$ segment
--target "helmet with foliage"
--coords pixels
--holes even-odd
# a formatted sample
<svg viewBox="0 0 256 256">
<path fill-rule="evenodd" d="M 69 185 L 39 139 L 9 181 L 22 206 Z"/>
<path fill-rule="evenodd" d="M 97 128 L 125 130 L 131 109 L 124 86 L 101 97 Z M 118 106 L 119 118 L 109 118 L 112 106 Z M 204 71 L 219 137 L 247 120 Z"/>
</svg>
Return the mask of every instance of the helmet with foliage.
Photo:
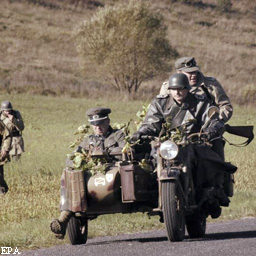
<svg viewBox="0 0 256 256">
<path fill-rule="evenodd" d="M 173 75 L 169 78 L 169 84 L 168 89 L 186 89 L 190 90 L 191 88 L 190 83 L 189 85 L 189 81 L 186 75 L 182 73 L 177 73 Z"/>
<path fill-rule="evenodd" d="M 7 101 L 3 101 L 1 104 L 1 111 L 5 111 L 3 110 L 8 111 L 9 111 L 13 109 L 11 102 L 6 100 Z"/>
</svg>

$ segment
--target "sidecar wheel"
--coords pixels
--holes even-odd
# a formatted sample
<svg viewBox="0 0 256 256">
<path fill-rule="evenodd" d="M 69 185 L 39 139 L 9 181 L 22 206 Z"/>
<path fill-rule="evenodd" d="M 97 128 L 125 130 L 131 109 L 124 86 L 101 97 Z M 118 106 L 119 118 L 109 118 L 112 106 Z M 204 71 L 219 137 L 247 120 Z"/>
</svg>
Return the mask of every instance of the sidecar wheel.
<svg viewBox="0 0 256 256">
<path fill-rule="evenodd" d="M 187 230 L 188 233 L 191 238 L 199 238 L 204 236 L 206 231 L 206 218 L 204 217 L 198 217 L 197 219 L 189 220 L 188 220 L 186 224 Z"/>
<path fill-rule="evenodd" d="M 88 221 L 89 220 L 76 217 L 71 217 L 71 218 L 68 223 L 67 229 L 70 242 L 73 245 L 84 244 L 87 242 L 88 228 Z"/>
<path fill-rule="evenodd" d="M 178 184 L 174 181 L 168 181 L 162 183 L 162 192 L 163 208 L 163 212 L 164 220 L 167 232 L 168 239 L 173 242 L 180 241 L 184 240 L 185 234 L 185 229 L 184 206 L 184 201 L 181 194 L 181 191 L 179 191 Z"/>
</svg>

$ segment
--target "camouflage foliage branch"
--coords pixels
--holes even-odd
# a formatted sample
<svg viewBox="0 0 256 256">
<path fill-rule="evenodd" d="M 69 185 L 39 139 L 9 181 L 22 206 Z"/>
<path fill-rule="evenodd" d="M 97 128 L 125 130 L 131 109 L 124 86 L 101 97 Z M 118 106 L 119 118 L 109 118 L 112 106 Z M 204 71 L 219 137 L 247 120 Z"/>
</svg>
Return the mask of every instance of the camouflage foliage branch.
<svg viewBox="0 0 256 256">
<path fill-rule="evenodd" d="M 90 127 L 90 126 L 86 124 L 82 124 L 84 125 L 79 126 L 77 130 L 74 134 L 77 135 L 77 134 L 81 134 L 81 136 L 73 142 L 70 144 L 69 148 L 74 148 L 74 147 L 79 145 L 84 139 L 87 135 L 88 136 L 89 131 Z"/>
<path fill-rule="evenodd" d="M 68 156 L 69 159 L 72 160 L 73 164 L 72 168 L 75 170 L 81 170 L 89 172 L 92 175 L 96 174 L 97 172 L 104 173 L 105 173 L 107 161 L 104 158 L 102 159 L 95 158 L 91 157 L 90 152 L 83 149 L 82 148 L 82 152 L 76 152 L 73 154 Z"/>
</svg>

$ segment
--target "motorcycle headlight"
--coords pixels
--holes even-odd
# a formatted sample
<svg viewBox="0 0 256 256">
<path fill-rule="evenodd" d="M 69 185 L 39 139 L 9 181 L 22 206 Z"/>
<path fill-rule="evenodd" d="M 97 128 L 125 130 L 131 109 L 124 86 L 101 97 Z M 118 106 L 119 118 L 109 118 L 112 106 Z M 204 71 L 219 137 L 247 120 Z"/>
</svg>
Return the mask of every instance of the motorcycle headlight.
<svg viewBox="0 0 256 256">
<path fill-rule="evenodd" d="M 160 149 L 160 153 L 163 158 L 167 160 L 171 160 L 175 158 L 178 154 L 179 149 L 178 148 L 178 147 L 174 142 L 170 141 L 165 141 L 165 142 L 161 144 Z"/>
</svg>

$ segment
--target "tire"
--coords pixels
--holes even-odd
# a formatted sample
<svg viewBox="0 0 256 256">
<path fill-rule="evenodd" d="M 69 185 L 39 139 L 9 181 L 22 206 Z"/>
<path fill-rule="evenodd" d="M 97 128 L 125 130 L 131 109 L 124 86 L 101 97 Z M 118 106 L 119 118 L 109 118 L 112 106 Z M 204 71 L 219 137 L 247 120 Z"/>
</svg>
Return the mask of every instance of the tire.
<svg viewBox="0 0 256 256">
<path fill-rule="evenodd" d="M 162 191 L 163 211 L 163 215 L 166 228 L 167 232 L 168 240 L 174 242 L 180 241 L 184 240 L 185 236 L 185 227 L 184 206 L 184 202 L 180 190 L 179 192 L 178 184 L 174 181 L 168 181 L 162 183 Z"/>
<path fill-rule="evenodd" d="M 188 220 L 186 224 L 187 230 L 188 233 L 191 238 L 199 238 L 204 236 L 206 232 L 206 217 L 197 216 L 197 218 L 196 219 Z"/>
<path fill-rule="evenodd" d="M 68 223 L 67 229 L 70 242 L 73 245 L 84 244 L 87 242 L 88 230 L 88 220 L 86 219 L 79 218 L 75 217 L 71 217 L 71 218 Z"/>
</svg>

